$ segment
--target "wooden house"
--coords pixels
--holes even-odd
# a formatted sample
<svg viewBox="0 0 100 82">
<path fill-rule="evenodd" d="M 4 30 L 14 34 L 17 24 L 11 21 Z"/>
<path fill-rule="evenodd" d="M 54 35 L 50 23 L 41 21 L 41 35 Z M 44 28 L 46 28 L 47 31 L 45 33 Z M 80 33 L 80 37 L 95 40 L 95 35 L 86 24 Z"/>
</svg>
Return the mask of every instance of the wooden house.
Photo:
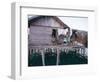
<svg viewBox="0 0 100 82">
<path fill-rule="evenodd" d="M 31 46 L 39 46 L 43 45 L 41 46 L 46 45 L 60 45 L 64 43 L 64 36 L 65 37 L 68 36 L 69 38 L 70 30 L 69 26 L 68 26 L 61 21 L 58 17 L 54 16 L 36 16 L 38 17 L 34 17 L 28 20 L 28 26 L 30 30 L 28 40 L 28 44 Z M 65 34 L 63 34 L 59 36 L 60 33 L 58 33 L 58 30 L 63 30 L 64 32 L 66 28 L 66 31 L 65 36 L 63 35 Z"/>
<path fill-rule="evenodd" d="M 72 36 L 70 37 L 70 41 L 75 44 L 73 44 L 74 46 L 80 44 L 78 45 L 83 46 L 87 48 L 88 46 L 88 32 L 87 31 L 77 30 L 73 29 L 72 32 Z"/>
</svg>

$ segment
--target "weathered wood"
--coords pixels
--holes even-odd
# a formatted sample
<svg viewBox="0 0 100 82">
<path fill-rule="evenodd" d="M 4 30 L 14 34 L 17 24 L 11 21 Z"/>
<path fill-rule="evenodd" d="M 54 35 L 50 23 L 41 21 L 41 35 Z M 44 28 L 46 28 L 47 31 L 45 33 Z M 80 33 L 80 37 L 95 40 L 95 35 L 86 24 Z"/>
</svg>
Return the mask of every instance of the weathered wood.
<svg viewBox="0 0 100 82">
<path fill-rule="evenodd" d="M 59 63 L 59 54 L 60 56 L 59 52 L 59 48 L 57 48 L 57 60 L 56 65 L 60 64 Z"/>
<path fill-rule="evenodd" d="M 48 45 L 46 44 L 52 45 L 53 44 L 52 39 L 52 30 L 56 28 L 56 29 L 60 28 L 64 29 L 65 27 L 70 28 L 62 22 L 58 17 L 54 16 L 40 16 L 36 18 L 28 21 L 29 24 L 30 22 L 29 29 L 30 27 L 29 37 L 28 44 L 39 45 Z M 56 35 L 57 37 L 56 37 L 58 41 L 58 32 Z M 57 44 L 57 41 L 56 42 Z"/>
<path fill-rule="evenodd" d="M 43 66 L 45 66 L 45 61 L 44 50 L 39 50 L 41 51 L 42 59 Z"/>
<path fill-rule="evenodd" d="M 35 25 L 48 26 L 60 27 L 61 26 L 60 22 L 62 21 L 58 22 L 59 21 L 55 20 L 53 16 L 46 16 L 39 18 L 39 19 L 31 24 L 31 25 Z"/>
</svg>

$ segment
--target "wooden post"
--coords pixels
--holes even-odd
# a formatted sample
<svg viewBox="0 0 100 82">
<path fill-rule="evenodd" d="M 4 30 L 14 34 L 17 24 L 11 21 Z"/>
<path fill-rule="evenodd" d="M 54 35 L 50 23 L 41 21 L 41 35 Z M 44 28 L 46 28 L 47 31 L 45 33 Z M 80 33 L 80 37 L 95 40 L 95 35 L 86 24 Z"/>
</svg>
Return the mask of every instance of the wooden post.
<svg viewBox="0 0 100 82">
<path fill-rule="evenodd" d="M 85 48 L 83 48 L 83 54 L 85 57 Z"/>
<path fill-rule="evenodd" d="M 56 65 L 60 64 L 59 63 L 59 48 L 57 48 L 57 60 Z"/>
<path fill-rule="evenodd" d="M 33 54 L 33 49 L 31 49 L 31 54 Z"/>
<path fill-rule="evenodd" d="M 42 60 L 43 66 L 45 66 L 45 58 L 43 49 L 41 50 Z"/>
</svg>

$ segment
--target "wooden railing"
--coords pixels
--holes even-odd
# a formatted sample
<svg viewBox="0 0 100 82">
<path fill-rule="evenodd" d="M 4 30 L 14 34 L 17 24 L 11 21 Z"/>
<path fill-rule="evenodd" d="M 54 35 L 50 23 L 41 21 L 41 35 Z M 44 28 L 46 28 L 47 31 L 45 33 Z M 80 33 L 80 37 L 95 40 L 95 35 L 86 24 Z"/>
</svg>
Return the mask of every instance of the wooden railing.
<svg viewBox="0 0 100 82">
<path fill-rule="evenodd" d="M 60 64 L 59 63 L 59 60 L 60 52 L 63 51 L 67 53 L 70 51 L 76 51 L 74 52 L 81 54 L 79 55 L 80 57 L 83 56 L 86 58 L 87 58 L 87 51 L 85 47 L 71 47 L 57 46 L 30 46 L 28 52 L 29 50 L 29 55 L 32 55 L 32 53 L 41 53 L 43 66 L 45 66 L 45 58 L 44 60 L 45 56 L 45 54 L 44 56 L 45 52 L 51 52 L 49 51 L 56 53 L 57 54 L 57 58 L 56 65 Z"/>
</svg>

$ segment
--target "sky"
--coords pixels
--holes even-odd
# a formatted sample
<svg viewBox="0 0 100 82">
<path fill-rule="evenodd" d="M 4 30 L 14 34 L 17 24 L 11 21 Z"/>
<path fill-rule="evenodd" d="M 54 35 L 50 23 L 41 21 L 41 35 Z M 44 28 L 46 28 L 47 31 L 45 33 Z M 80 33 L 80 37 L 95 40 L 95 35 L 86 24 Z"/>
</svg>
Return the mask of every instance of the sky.
<svg viewBox="0 0 100 82">
<path fill-rule="evenodd" d="M 57 17 L 60 19 L 67 25 L 68 25 L 70 28 L 75 29 L 81 30 L 88 31 L 88 18 L 84 17 Z"/>
<path fill-rule="evenodd" d="M 57 17 L 62 21 L 72 29 L 82 30 L 87 31 L 88 31 L 88 18 L 84 17 L 70 17 L 66 16 L 66 17 L 61 16 Z M 38 17 L 36 16 L 28 16 L 29 19 L 34 17 Z"/>
</svg>

